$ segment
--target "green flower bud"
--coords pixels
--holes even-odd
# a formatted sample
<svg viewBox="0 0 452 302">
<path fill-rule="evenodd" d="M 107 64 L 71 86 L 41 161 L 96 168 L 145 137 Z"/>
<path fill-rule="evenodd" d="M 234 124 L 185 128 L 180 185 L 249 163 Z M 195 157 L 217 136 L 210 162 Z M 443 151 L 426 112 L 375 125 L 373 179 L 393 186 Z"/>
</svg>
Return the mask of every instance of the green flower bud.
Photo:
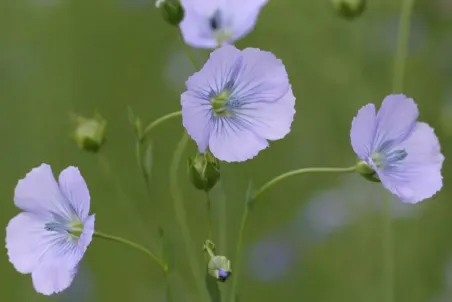
<svg viewBox="0 0 452 302">
<path fill-rule="evenodd" d="M 156 7 L 160 9 L 164 19 L 170 24 L 176 26 L 178 26 L 183 19 L 184 17 L 184 10 L 182 6 L 179 1 L 180 0 L 158 0 L 156 3 Z"/>
<path fill-rule="evenodd" d="M 220 178 L 220 166 L 219 162 L 209 151 L 204 154 L 200 154 L 196 156 L 188 158 L 188 168 L 189 178 L 191 182 L 197 189 L 202 190 L 208 192 L 216 185 Z"/>
<path fill-rule="evenodd" d="M 367 1 L 365 0 L 332 0 L 332 3 L 337 12 L 342 16 L 348 19 L 352 19 L 357 17 L 361 15 L 364 11 L 367 5 Z"/>
<path fill-rule="evenodd" d="M 210 259 L 208 266 L 208 273 L 212 276 L 218 280 L 223 282 L 227 280 L 231 274 L 231 272 L 232 274 L 230 261 L 225 257 L 223 256 L 215 256 Z"/>
<path fill-rule="evenodd" d="M 106 131 L 107 121 L 97 114 L 94 118 L 86 118 L 79 116 L 75 119 L 76 123 L 76 127 L 74 135 L 74 139 L 78 146 L 82 149 L 87 151 L 96 152 L 98 151 L 105 141 L 106 135 Z"/>
<path fill-rule="evenodd" d="M 381 182 L 375 170 L 364 161 L 359 161 L 356 166 L 356 171 L 362 176 L 366 179 L 373 182 Z"/>
</svg>

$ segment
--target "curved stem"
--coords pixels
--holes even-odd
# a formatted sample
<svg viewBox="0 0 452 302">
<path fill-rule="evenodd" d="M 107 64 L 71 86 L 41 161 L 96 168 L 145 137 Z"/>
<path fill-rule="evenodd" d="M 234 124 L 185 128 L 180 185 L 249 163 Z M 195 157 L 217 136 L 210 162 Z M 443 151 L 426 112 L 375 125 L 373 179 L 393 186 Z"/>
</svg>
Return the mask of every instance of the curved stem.
<svg viewBox="0 0 452 302">
<path fill-rule="evenodd" d="M 253 196 L 251 202 L 255 202 L 256 199 L 264 193 L 268 189 L 281 181 L 293 176 L 308 173 L 317 173 L 321 172 L 340 173 L 354 172 L 356 170 L 356 166 L 351 166 L 353 167 L 341 168 L 320 167 L 316 168 L 304 168 L 287 172 L 280 175 L 276 177 L 269 181 L 260 188 Z M 242 217 L 237 243 L 235 261 L 234 277 L 232 281 L 230 292 L 230 301 L 235 302 L 236 289 L 237 285 L 240 266 L 240 256 L 242 247 L 244 231 L 245 229 L 249 214 L 249 204 L 246 204 L 244 212 Z"/>
<path fill-rule="evenodd" d="M 163 116 L 150 123 L 148 126 L 146 126 L 140 138 L 140 142 L 156 127 L 162 123 L 175 117 L 177 117 L 181 116 L 182 112 L 181 111 L 177 111 L 177 112 L 170 113 Z"/>
<path fill-rule="evenodd" d="M 184 49 L 189 59 L 197 72 L 198 71 L 200 70 L 200 67 L 193 53 L 191 48 L 184 42 L 184 39 L 182 34 L 179 30 L 179 35 L 183 45 L 184 45 Z"/>
<path fill-rule="evenodd" d="M 193 241 L 190 234 L 186 217 L 186 213 L 182 196 L 181 195 L 178 183 L 178 170 L 183 152 L 188 142 L 189 138 L 188 134 L 185 131 L 174 153 L 170 167 L 170 190 L 172 197 L 176 218 L 181 229 L 182 235 L 187 251 L 192 274 L 196 281 L 197 286 L 200 292 L 204 293 L 203 284 L 203 279 L 201 270 L 192 246 Z"/>
<path fill-rule="evenodd" d="M 307 173 L 332 172 L 343 172 L 341 173 L 349 172 L 353 172 L 356 170 L 356 166 L 351 166 L 353 167 L 341 168 L 320 167 L 318 168 L 304 168 L 291 171 L 287 172 L 276 177 L 269 181 L 260 188 L 253 196 L 253 200 L 254 200 L 271 187 L 279 182 L 288 178 L 294 176 Z"/>
<path fill-rule="evenodd" d="M 402 0 L 402 6 L 400 14 L 398 33 L 398 39 L 396 56 L 394 65 L 393 86 L 393 92 L 401 92 L 403 85 L 404 78 L 408 44 L 409 43 L 410 27 L 410 22 L 412 11 L 414 4 L 414 0 Z"/>
<path fill-rule="evenodd" d="M 107 240 L 118 242 L 138 250 L 144 253 L 148 256 L 154 261 L 161 266 L 165 273 L 166 274 L 168 270 L 168 265 L 164 263 L 161 259 L 156 256 L 148 249 L 142 245 L 123 238 L 121 237 L 110 235 L 97 231 L 95 231 L 93 235 L 95 237 Z"/>
</svg>

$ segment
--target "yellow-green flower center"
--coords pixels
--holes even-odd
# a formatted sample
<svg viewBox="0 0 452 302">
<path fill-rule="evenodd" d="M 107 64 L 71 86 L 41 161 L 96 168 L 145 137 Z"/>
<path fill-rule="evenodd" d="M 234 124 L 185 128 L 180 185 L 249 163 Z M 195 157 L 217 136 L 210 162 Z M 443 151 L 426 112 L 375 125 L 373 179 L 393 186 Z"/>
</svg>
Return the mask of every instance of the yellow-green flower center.
<svg viewBox="0 0 452 302">
<path fill-rule="evenodd" d="M 230 95 L 228 91 L 223 91 L 218 95 L 214 97 L 211 99 L 212 109 L 215 116 L 230 116 L 231 112 L 228 107 L 228 104 L 230 100 Z"/>
</svg>

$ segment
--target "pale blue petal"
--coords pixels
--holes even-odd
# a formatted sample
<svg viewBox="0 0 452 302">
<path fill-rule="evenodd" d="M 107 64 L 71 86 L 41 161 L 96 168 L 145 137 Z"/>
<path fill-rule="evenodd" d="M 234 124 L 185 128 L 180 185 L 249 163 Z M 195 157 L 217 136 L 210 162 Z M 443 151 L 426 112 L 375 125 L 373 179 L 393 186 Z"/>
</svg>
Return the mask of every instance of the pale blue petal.
<svg viewBox="0 0 452 302">
<path fill-rule="evenodd" d="M 186 86 L 188 91 L 192 91 L 191 95 L 201 98 L 208 98 L 210 93 L 213 91 L 219 93 L 227 83 L 232 81 L 235 73 L 233 72 L 241 55 L 241 51 L 233 46 L 227 45 L 215 50 L 210 54 L 209 58 L 200 71 L 197 72 L 187 79 Z M 184 99 L 181 100 L 182 106 L 184 106 Z"/>
<path fill-rule="evenodd" d="M 233 16 L 232 27 L 234 28 L 232 37 L 232 41 L 238 40 L 242 38 L 252 31 L 255 26 L 259 14 L 263 6 L 267 4 L 268 0 L 232 0 L 228 6 L 228 10 L 229 14 Z"/>
<path fill-rule="evenodd" d="M 275 102 L 246 102 L 240 109 L 236 111 L 236 115 L 249 125 L 258 136 L 270 140 L 276 140 L 284 138 L 290 131 L 295 112 L 295 98 L 290 88 L 286 95 Z"/>
<path fill-rule="evenodd" d="M 384 186 L 403 201 L 409 203 L 416 203 L 431 197 L 442 188 L 442 177 L 441 172 L 444 156 L 441 154 L 439 141 L 431 127 L 425 123 L 417 122 L 411 134 L 406 140 L 394 147 L 389 151 L 400 150 L 404 150 L 408 155 L 402 160 L 390 163 L 382 170 L 376 170 Z"/>
<path fill-rule="evenodd" d="M 208 146 L 210 134 L 213 126 L 212 121 L 211 102 L 195 95 L 190 90 L 181 94 L 182 114 L 182 121 L 183 125 L 191 137 L 197 144 L 198 148 L 201 153 L 204 153 Z"/>
<path fill-rule="evenodd" d="M 243 123 L 240 119 L 224 118 L 225 119 L 220 119 L 216 122 L 210 137 L 209 146 L 212 153 L 218 159 L 228 162 L 240 162 L 245 161 L 254 157 L 262 150 L 268 147 L 268 143 L 267 140 L 259 136 L 247 125 Z"/>
<path fill-rule="evenodd" d="M 381 151 L 384 149 L 388 149 L 404 140 L 408 137 L 415 126 L 419 114 L 417 106 L 413 100 L 402 94 L 394 94 L 386 97 L 383 101 L 376 118 L 376 129 L 375 136 L 372 148 L 373 151 Z"/>
<path fill-rule="evenodd" d="M 22 179 L 18 183 L 15 189 L 14 200 L 16 206 L 25 211 L 34 213 L 38 213 L 41 215 L 50 215 L 54 213 L 62 217 L 67 220 L 71 220 L 74 213 L 73 208 L 63 194 L 62 194 L 53 174 L 50 166 L 46 164 L 43 164 L 38 167 L 34 168 Z"/>
<path fill-rule="evenodd" d="M 83 221 L 87 217 L 89 213 L 90 207 L 90 195 L 85 181 L 81 175 L 78 168 L 70 166 L 61 172 L 59 176 L 59 186 L 62 192 L 66 198 L 72 206 L 78 216 L 79 219 Z"/>
<path fill-rule="evenodd" d="M 373 141 L 374 139 L 376 122 L 375 119 L 376 118 L 375 107 L 373 104 L 369 104 L 359 109 L 357 116 L 353 119 L 350 133 L 351 143 L 354 151 L 360 159 L 365 160 L 371 155 L 372 150 L 371 150 Z"/>
<path fill-rule="evenodd" d="M 70 286 L 77 272 L 77 268 L 71 260 L 67 259 L 60 258 L 56 259 L 49 258 L 45 258 L 40 264 L 32 273 L 33 286 L 37 292 L 46 295 L 50 295 L 61 292 L 66 289 Z"/>
</svg>

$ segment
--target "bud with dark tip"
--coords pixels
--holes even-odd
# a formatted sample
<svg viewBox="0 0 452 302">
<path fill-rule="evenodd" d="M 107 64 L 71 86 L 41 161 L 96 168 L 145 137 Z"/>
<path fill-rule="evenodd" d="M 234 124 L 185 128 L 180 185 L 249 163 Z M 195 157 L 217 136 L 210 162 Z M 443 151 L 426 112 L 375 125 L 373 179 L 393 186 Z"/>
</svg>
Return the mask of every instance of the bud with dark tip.
<svg viewBox="0 0 452 302">
<path fill-rule="evenodd" d="M 106 133 L 107 121 L 97 114 L 94 118 L 86 118 L 79 116 L 75 118 L 76 123 L 76 127 L 74 135 L 74 139 L 78 146 L 82 149 L 87 151 L 96 152 L 98 151 L 105 141 L 106 137 Z"/>
<path fill-rule="evenodd" d="M 220 178 L 220 166 L 219 161 L 209 152 L 205 152 L 207 153 L 197 155 L 188 159 L 188 168 L 189 178 L 192 184 L 198 189 L 203 191 L 208 192 L 217 184 Z"/>
<path fill-rule="evenodd" d="M 365 10 L 367 5 L 367 1 L 365 0 L 331 0 L 334 7 L 339 14 L 344 17 L 348 19 L 353 19 L 360 16 Z"/>
<path fill-rule="evenodd" d="M 204 250 L 206 251 L 209 260 L 207 269 L 209 274 L 213 277 L 222 282 L 226 281 L 230 276 L 232 272 L 231 269 L 231 264 L 229 260 L 224 256 L 215 255 L 214 250 L 215 252 L 215 246 L 213 242 L 208 239 L 204 245 Z"/>
<path fill-rule="evenodd" d="M 184 10 L 182 6 L 179 1 L 180 0 L 159 0 L 157 1 L 156 2 L 156 7 L 160 9 L 161 12 L 164 19 L 170 24 L 176 26 L 178 26 L 183 19 L 184 17 Z"/>
</svg>

